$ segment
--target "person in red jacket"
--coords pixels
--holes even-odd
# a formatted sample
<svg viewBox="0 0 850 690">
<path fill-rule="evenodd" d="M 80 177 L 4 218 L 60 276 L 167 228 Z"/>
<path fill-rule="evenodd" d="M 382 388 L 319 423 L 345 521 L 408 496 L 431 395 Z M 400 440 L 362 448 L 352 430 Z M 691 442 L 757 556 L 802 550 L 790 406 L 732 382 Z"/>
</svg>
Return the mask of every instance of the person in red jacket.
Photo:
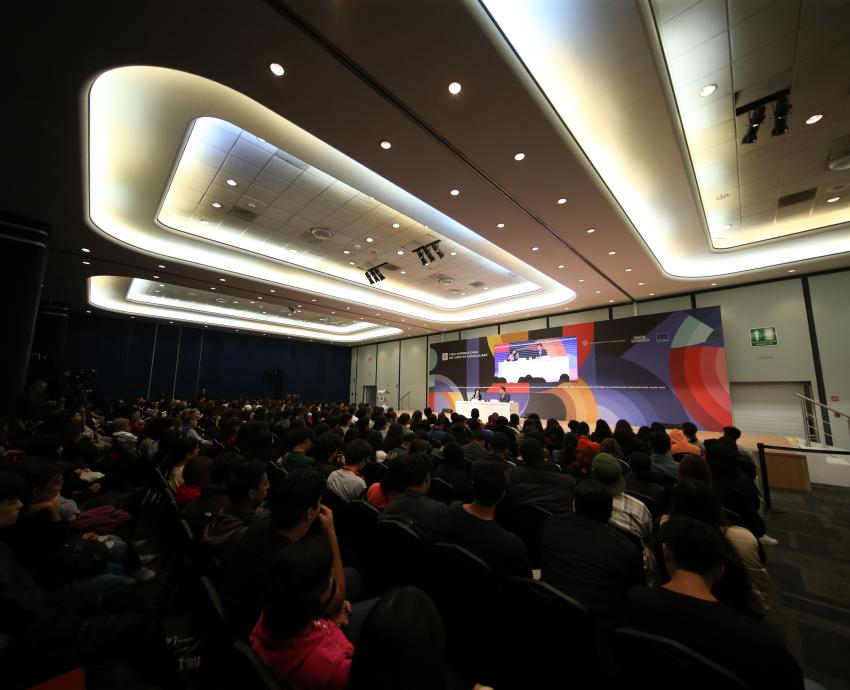
<svg viewBox="0 0 850 690">
<path fill-rule="evenodd" d="M 354 648 L 339 628 L 347 624 L 351 606 L 347 602 L 333 619 L 327 618 L 326 609 L 334 599 L 337 585 L 332 573 L 333 557 L 327 539 L 321 536 L 308 536 L 284 548 L 273 563 L 273 585 L 260 618 L 250 636 L 252 648 L 279 683 L 292 690 L 346 690 Z"/>
</svg>

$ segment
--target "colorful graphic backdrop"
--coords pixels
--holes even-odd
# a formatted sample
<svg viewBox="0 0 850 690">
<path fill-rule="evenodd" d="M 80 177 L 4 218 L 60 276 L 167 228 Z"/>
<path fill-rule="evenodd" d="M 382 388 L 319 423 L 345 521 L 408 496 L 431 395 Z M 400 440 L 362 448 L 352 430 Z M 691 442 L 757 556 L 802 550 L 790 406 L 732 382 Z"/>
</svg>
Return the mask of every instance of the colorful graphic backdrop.
<svg viewBox="0 0 850 690">
<path fill-rule="evenodd" d="M 456 401 L 469 399 L 475 389 L 480 388 L 485 399 L 495 399 L 502 384 L 519 405 L 521 416 L 535 411 L 543 418 L 588 420 L 605 419 L 612 424 L 618 419 L 625 418 L 633 425 L 651 424 L 654 420 L 674 425 L 691 420 L 701 429 L 715 431 L 732 424 L 731 403 L 719 306 L 566 326 L 539 330 L 432 344 L 429 353 L 429 404 L 434 410 L 454 409 Z M 495 375 L 496 353 L 501 358 L 508 349 L 505 344 L 542 340 L 548 338 L 575 338 L 577 373 L 571 380 L 552 384 L 530 375 L 520 382 L 507 382 Z"/>
</svg>

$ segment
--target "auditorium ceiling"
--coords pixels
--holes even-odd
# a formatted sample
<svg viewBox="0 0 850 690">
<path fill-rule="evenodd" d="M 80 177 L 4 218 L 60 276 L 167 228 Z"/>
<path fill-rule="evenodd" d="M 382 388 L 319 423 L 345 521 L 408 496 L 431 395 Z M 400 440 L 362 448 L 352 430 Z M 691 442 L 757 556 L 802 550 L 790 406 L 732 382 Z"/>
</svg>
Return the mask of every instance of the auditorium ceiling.
<svg viewBox="0 0 850 690">
<path fill-rule="evenodd" d="M 567 2 L 492 0 L 245 1 L 153 2 L 137 7 L 97 0 L 85 5 L 16 10 L 16 30 L 5 46 L 15 108 L 7 111 L 7 157 L 12 184 L 2 186 L 3 210 L 49 223 L 52 233 L 42 298 L 86 311 L 345 344 L 409 336 L 648 299 L 847 266 L 850 249 L 850 169 L 830 169 L 826 163 L 850 151 L 850 2 L 829 0 L 575 0 Z M 764 99 L 784 92 L 791 107 L 785 134 L 772 136 L 776 100 Z M 755 143 L 742 144 L 758 101 L 766 101 L 766 115 Z"/>
</svg>

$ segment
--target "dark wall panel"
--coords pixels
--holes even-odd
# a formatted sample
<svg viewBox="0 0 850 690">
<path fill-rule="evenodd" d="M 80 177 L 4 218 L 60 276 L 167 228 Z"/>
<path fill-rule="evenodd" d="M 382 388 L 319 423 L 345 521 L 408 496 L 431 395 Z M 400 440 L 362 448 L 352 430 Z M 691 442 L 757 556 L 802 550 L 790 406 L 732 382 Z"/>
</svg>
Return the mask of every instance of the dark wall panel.
<svg viewBox="0 0 850 690">
<path fill-rule="evenodd" d="M 84 317 L 74 315 L 70 319 L 64 359 L 73 366 L 97 370 L 97 386 L 107 398 L 130 398 L 150 392 L 152 396 L 175 394 L 179 398 L 194 398 L 199 387 L 206 387 L 213 396 L 223 398 L 275 395 L 278 385 L 269 373 L 276 370 L 280 372 L 280 389 L 286 393 L 296 393 L 306 400 L 346 400 L 348 392 L 350 365 L 349 347 L 278 339 L 253 335 L 174 326 L 93 315 Z"/>
</svg>

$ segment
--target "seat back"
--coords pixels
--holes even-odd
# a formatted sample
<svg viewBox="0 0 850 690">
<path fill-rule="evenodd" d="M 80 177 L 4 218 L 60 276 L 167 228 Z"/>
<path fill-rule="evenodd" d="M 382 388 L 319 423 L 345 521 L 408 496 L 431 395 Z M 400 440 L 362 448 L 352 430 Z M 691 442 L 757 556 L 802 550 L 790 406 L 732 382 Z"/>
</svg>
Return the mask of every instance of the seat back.
<svg viewBox="0 0 850 690">
<path fill-rule="evenodd" d="M 233 663 L 228 665 L 228 677 L 234 678 L 235 683 L 229 687 L 237 687 L 243 690 L 283 690 L 272 675 L 248 644 L 240 640 L 233 643 L 231 658 Z"/>
<path fill-rule="evenodd" d="M 612 645 L 618 667 L 617 672 L 620 679 L 630 685 L 655 688 L 659 690 L 678 690 L 686 686 L 690 690 L 744 690 L 748 687 L 742 680 L 730 671 L 678 642 L 661 636 L 626 628 L 618 628 L 612 636 Z"/>
<path fill-rule="evenodd" d="M 600 666 L 595 623 L 583 605 L 546 583 L 526 578 L 506 577 L 502 584 L 500 636 L 511 641 L 511 652 L 499 658 L 500 676 L 505 680 L 498 687 L 516 688 L 552 687 L 552 678 L 560 679 L 559 687 L 570 688 L 598 687 L 600 682 Z M 574 663 L 565 663 L 565 659 L 571 659 Z"/>
<path fill-rule="evenodd" d="M 428 496 L 433 499 L 444 503 L 449 504 L 458 499 L 454 488 L 449 482 L 437 477 L 432 477 L 430 486 Z"/>
<path fill-rule="evenodd" d="M 391 587 L 407 585 L 417 585 L 422 581 L 425 546 L 419 536 L 408 524 L 394 520 L 380 520 L 376 526 L 374 540 L 374 548 L 368 563 L 364 564 L 363 574 L 368 590 L 373 593 L 382 593 Z"/>
<path fill-rule="evenodd" d="M 361 474 L 368 488 L 373 484 L 380 481 L 383 477 L 387 470 L 386 464 L 369 461 L 364 467 Z"/>
<path fill-rule="evenodd" d="M 548 511 L 535 505 L 519 504 L 504 502 L 497 507 L 496 514 L 496 521 L 505 529 L 513 533 L 523 541 L 533 570 L 541 567 L 541 530 L 543 522 L 553 515 Z"/>
<path fill-rule="evenodd" d="M 359 567 L 370 560 L 375 548 L 375 537 L 380 511 L 364 501 L 360 500 L 348 503 L 334 515 L 335 528 L 344 564 Z"/>
</svg>

